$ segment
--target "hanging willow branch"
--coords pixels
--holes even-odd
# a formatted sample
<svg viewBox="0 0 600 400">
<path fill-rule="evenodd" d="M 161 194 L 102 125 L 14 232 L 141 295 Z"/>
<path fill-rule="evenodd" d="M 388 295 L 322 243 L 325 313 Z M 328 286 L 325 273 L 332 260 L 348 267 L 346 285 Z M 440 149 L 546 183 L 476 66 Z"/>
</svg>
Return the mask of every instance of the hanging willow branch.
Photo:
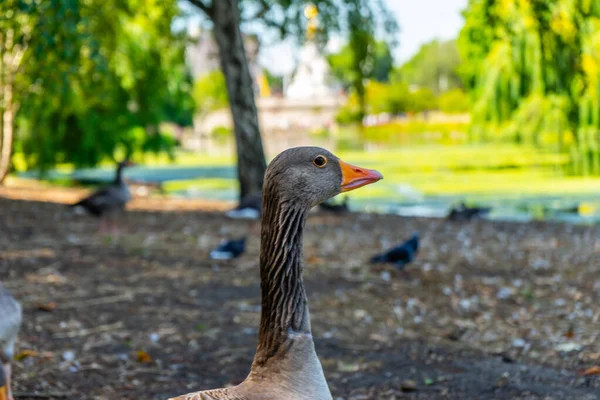
<svg viewBox="0 0 600 400">
<path fill-rule="evenodd" d="M 465 62 L 462 72 L 474 98 L 473 123 L 473 137 L 478 140 L 502 139 L 528 143 L 540 147 L 571 154 L 575 173 L 600 175 L 600 2 L 588 0 L 527 0 L 503 2 L 471 0 L 465 14 L 466 21 L 459 40 L 460 50 Z"/>
</svg>

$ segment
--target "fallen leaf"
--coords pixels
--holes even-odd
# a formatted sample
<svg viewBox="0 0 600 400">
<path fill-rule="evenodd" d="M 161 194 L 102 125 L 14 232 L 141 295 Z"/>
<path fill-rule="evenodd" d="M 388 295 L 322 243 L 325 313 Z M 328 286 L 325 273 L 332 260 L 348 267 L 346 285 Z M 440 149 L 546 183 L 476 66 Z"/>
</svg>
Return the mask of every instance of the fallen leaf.
<svg viewBox="0 0 600 400">
<path fill-rule="evenodd" d="M 310 256 L 308 257 L 307 258 L 307 263 L 310 264 L 322 264 L 324 261 L 324 259 L 320 257 L 316 256 Z"/>
<path fill-rule="evenodd" d="M 39 357 L 40 355 L 41 354 L 36 351 L 32 350 L 23 350 L 16 354 L 14 358 L 19 361 L 29 357 Z"/>
<path fill-rule="evenodd" d="M 597 366 L 597 365 L 588 368 L 580 372 L 580 375 L 585 376 L 597 375 L 600 374 L 600 366 Z"/>
<path fill-rule="evenodd" d="M 569 338 L 567 339 L 572 339 L 574 336 L 574 329 L 573 325 L 571 325 L 568 330 L 564 335 L 564 337 Z"/>
<path fill-rule="evenodd" d="M 150 363 L 153 361 L 150 355 L 146 352 L 142 350 L 138 350 L 137 353 L 137 361 L 141 363 Z"/>
<path fill-rule="evenodd" d="M 57 303 L 52 301 L 52 302 L 38 304 L 37 309 L 41 311 L 50 312 L 54 311 L 57 307 Z"/>
</svg>

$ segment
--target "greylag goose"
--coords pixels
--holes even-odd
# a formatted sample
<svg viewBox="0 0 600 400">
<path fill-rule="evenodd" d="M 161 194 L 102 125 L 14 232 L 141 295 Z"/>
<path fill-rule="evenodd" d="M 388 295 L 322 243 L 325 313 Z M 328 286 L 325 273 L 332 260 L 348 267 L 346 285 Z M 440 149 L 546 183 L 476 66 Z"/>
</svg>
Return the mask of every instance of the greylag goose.
<svg viewBox="0 0 600 400">
<path fill-rule="evenodd" d="M 14 353 L 14 348 L 22 320 L 22 312 L 20 304 L 16 301 L 8 290 L 0 282 L 0 371 L 0 375 L 4 375 L 4 379 L 0 379 L 0 399 L 13 400 L 11 388 L 11 363 Z"/>
<path fill-rule="evenodd" d="M 254 193 L 244 197 L 241 201 L 239 205 L 235 208 L 226 212 L 226 216 L 230 218 L 241 219 L 252 219 L 256 220 L 260 218 L 261 214 L 262 201 L 262 197 L 261 193 Z"/>
<path fill-rule="evenodd" d="M 210 255 L 211 259 L 220 260 L 227 260 L 236 258 L 240 256 L 244 253 L 246 244 L 246 239 L 244 236 L 243 238 L 223 241 L 218 247 L 211 251 Z"/>
<path fill-rule="evenodd" d="M 417 254 L 419 247 L 419 235 L 414 233 L 412 237 L 400 245 L 393 248 L 382 254 L 375 256 L 371 259 L 371 263 L 392 263 L 396 265 L 397 269 L 402 270 L 408 264 L 414 260 Z"/>
<path fill-rule="evenodd" d="M 72 205 L 73 208 L 82 208 L 93 215 L 101 218 L 105 216 L 113 214 L 124 209 L 126 205 L 131 199 L 131 195 L 128 186 L 123 179 L 123 169 L 135 165 L 131 162 L 127 160 L 118 163 L 115 176 L 115 180 L 109 185 L 98 190 L 89 196 Z M 102 221 L 101 230 L 103 227 L 103 219 Z"/>
<path fill-rule="evenodd" d="M 286 150 L 280 154 L 269 164 L 265 176 L 263 191 L 260 260 L 261 294 L 261 316 L 257 350 L 248 376 L 239 386 L 186 394 L 171 400 L 328 400 L 332 399 L 312 338 L 309 314 L 302 276 L 303 267 L 302 246 L 303 232 L 308 212 L 311 208 L 337 194 L 359 188 L 382 179 L 382 175 L 378 172 L 349 165 L 324 149 L 316 147 L 299 147 Z"/>
</svg>

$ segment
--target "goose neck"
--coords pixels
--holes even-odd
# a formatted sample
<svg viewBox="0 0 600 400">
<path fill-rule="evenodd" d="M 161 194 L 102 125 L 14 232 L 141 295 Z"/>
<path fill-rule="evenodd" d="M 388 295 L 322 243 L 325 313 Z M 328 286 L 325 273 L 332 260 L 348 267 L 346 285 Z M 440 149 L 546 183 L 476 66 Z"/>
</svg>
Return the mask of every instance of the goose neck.
<svg viewBox="0 0 600 400">
<path fill-rule="evenodd" d="M 257 351 L 257 362 L 265 361 L 276 354 L 282 344 L 292 335 L 300 333 L 310 334 L 310 323 L 308 313 L 307 301 L 302 278 L 302 237 L 306 219 L 306 208 L 292 202 L 279 201 L 266 195 L 263 201 L 260 262 L 262 307 L 259 334 L 259 343 Z"/>
<path fill-rule="evenodd" d="M 121 184 L 123 181 L 122 175 L 123 171 L 123 165 L 118 165 L 115 176 L 115 184 Z"/>
</svg>

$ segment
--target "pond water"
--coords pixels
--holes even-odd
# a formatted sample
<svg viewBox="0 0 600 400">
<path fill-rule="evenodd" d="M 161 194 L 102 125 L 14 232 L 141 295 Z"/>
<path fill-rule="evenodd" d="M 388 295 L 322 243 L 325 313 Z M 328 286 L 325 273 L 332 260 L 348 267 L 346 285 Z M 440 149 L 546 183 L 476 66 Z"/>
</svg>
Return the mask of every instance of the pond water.
<svg viewBox="0 0 600 400">
<path fill-rule="evenodd" d="M 532 150 L 507 146 L 421 146 L 390 149 L 377 148 L 369 151 L 339 151 L 339 156 L 350 163 L 380 170 L 385 177 L 383 181 L 348 194 L 351 208 L 357 210 L 393 213 L 409 216 L 444 217 L 452 206 L 464 201 L 469 205 L 488 206 L 493 209 L 486 218 L 512 221 L 551 220 L 585 224 L 600 222 L 600 177 L 585 178 L 565 176 L 561 164 L 563 160 L 553 155 Z M 233 200 L 237 198 L 237 186 L 235 169 L 230 158 L 213 158 L 199 155 L 198 165 L 138 166 L 125 171 L 126 179 L 139 183 L 159 184 L 163 193 L 179 197 Z M 113 179 L 114 169 L 110 168 L 79 169 L 71 173 L 52 171 L 45 178 L 51 181 L 74 181 L 81 184 L 101 184 Z M 36 178 L 36 173 L 21 173 L 21 177 Z"/>
</svg>

